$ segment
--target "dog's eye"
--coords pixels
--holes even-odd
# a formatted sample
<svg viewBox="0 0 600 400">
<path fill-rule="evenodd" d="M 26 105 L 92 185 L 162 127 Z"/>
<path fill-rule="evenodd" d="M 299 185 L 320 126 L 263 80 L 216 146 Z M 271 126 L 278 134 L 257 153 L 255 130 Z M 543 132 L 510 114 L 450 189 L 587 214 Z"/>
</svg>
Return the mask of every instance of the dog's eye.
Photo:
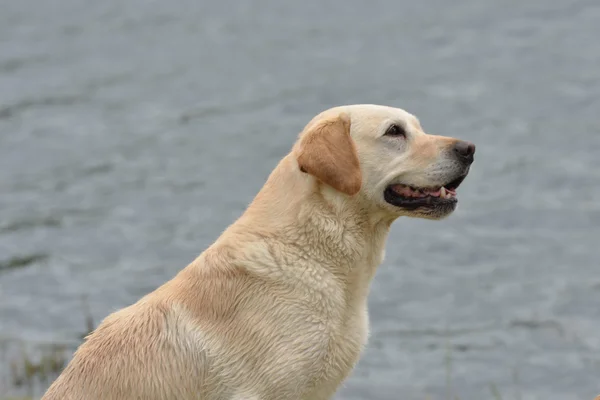
<svg viewBox="0 0 600 400">
<path fill-rule="evenodd" d="M 406 133 L 403 127 L 396 124 L 392 124 L 386 131 L 384 136 L 401 137 L 406 137 Z"/>
</svg>

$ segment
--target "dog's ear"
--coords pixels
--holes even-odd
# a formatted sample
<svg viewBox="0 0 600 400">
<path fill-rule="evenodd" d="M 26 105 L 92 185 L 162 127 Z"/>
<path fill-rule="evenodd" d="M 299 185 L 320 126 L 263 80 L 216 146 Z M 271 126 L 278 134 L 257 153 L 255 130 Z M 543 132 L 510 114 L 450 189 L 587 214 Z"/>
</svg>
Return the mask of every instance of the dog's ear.
<svg viewBox="0 0 600 400">
<path fill-rule="evenodd" d="M 304 172 L 312 175 L 322 182 L 350 196 L 359 192 L 362 182 L 362 176 L 359 164 L 359 160 L 354 142 L 350 136 L 350 117 L 343 113 L 337 116 L 326 118 L 312 122 L 306 128 L 300 139 L 297 159 L 300 169 Z"/>
</svg>

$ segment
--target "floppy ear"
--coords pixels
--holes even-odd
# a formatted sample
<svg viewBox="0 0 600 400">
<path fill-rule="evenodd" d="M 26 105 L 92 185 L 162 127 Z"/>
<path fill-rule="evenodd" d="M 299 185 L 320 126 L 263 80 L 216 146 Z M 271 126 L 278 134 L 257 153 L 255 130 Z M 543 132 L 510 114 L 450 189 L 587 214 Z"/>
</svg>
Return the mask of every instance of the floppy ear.
<svg viewBox="0 0 600 400">
<path fill-rule="evenodd" d="M 340 115 L 316 121 L 308 126 L 300 140 L 297 160 L 302 171 L 312 175 L 322 182 L 350 196 L 359 192 L 362 182 L 362 176 L 355 144 L 350 136 L 350 117 L 343 113 Z"/>
</svg>

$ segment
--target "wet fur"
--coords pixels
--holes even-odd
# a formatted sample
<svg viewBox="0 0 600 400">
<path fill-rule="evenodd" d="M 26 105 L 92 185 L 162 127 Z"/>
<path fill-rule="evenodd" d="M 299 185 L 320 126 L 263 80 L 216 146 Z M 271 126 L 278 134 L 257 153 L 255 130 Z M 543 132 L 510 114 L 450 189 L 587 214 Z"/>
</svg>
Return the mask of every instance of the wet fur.
<svg viewBox="0 0 600 400">
<path fill-rule="evenodd" d="M 279 164 L 243 215 L 195 260 L 172 279 L 134 304 L 108 316 L 78 349 L 72 360 L 44 396 L 42 400 L 98 400 L 103 399 L 186 400 L 320 400 L 330 399 L 356 364 L 368 338 L 367 294 L 377 267 L 383 260 L 385 244 L 391 223 L 401 215 L 422 216 L 395 209 L 381 200 L 381 186 L 400 175 L 414 182 L 435 183 L 436 172 L 451 167 L 451 161 L 443 161 L 445 150 L 455 140 L 424 134 L 415 118 L 402 110 L 379 106 L 364 105 L 335 108 L 322 113 L 307 125 L 292 150 Z M 378 144 L 382 126 L 390 118 L 400 119 L 413 128 L 414 138 L 395 153 L 392 146 Z"/>
</svg>

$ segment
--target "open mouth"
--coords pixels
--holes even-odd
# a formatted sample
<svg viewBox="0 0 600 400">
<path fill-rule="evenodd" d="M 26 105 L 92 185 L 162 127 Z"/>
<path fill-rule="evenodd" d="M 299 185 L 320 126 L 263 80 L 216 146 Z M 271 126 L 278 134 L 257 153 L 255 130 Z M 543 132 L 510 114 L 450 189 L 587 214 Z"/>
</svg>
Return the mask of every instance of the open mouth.
<svg viewBox="0 0 600 400">
<path fill-rule="evenodd" d="M 384 193 L 384 197 L 387 202 L 397 207 L 401 207 L 405 209 L 413 210 L 419 208 L 453 207 L 457 204 L 456 190 L 466 177 L 466 175 L 463 175 L 458 178 L 442 186 L 427 188 L 416 188 L 410 185 L 398 184 L 394 184 L 387 187 Z"/>
</svg>

